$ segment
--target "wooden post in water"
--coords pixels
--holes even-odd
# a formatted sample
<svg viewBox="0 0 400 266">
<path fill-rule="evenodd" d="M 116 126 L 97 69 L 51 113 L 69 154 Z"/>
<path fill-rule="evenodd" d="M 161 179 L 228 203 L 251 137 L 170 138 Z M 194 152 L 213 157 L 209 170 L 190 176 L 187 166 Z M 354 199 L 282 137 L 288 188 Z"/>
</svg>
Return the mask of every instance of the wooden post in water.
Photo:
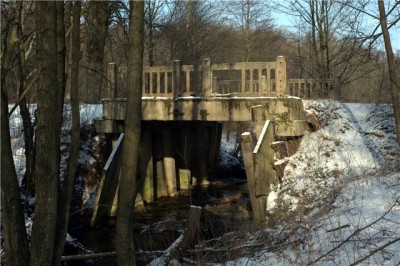
<svg viewBox="0 0 400 266">
<path fill-rule="evenodd" d="M 115 98 L 117 94 L 117 65 L 114 63 L 109 63 L 108 66 L 107 74 L 108 82 L 108 97 L 111 98 Z"/>
<path fill-rule="evenodd" d="M 286 71 L 286 58 L 283 56 L 278 56 L 276 62 L 276 72 L 275 76 L 276 82 L 276 90 L 277 96 L 282 96 L 286 94 L 286 82 L 287 78 Z"/>
<path fill-rule="evenodd" d="M 181 76 L 182 70 L 181 61 L 179 60 L 174 60 L 173 63 L 173 97 L 176 98 L 180 97 L 182 95 L 182 91 Z"/>
<path fill-rule="evenodd" d="M 202 66 L 202 93 L 203 97 L 210 97 L 212 92 L 212 76 L 211 63 L 211 59 L 207 58 L 205 59 L 203 59 Z"/>
<path fill-rule="evenodd" d="M 260 210 L 260 205 L 256 195 L 255 189 L 256 185 L 255 169 L 253 153 L 254 145 L 253 138 L 250 132 L 244 132 L 241 136 L 241 145 L 243 157 L 246 173 L 248 187 L 252 208 L 254 220 L 258 223 L 262 221 L 262 218 Z"/>
</svg>

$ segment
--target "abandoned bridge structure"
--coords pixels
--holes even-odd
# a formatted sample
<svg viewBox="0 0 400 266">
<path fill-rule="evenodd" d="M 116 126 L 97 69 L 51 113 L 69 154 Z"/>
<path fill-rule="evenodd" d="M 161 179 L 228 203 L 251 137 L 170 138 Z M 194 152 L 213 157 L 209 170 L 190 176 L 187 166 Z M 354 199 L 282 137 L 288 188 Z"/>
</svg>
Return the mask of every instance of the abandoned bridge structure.
<svg viewBox="0 0 400 266">
<path fill-rule="evenodd" d="M 266 204 L 271 185 L 277 181 L 274 165 L 274 150 L 271 145 L 277 137 L 299 137 L 309 130 L 301 98 L 327 94 L 336 86 L 333 80 L 288 80 L 286 74 L 286 58 L 280 55 L 274 62 L 246 62 L 230 64 L 212 64 L 211 59 L 204 59 L 201 66 L 181 65 L 179 61 L 174 61 L 172 66 L 144 67 L 143 72 L 142 97 L 142 127 L 138 177 L 138 194 L 142 200 L 149 203 L 161 197 L 177 195 L 180 190 L 185 190 L 195 185 L 206 186 L 210 183 L 209 175 L 214 169 L 219 153 L 223 122 L 252 122 L 254 128 L 241 134 L 241 145 L 246 171 L 249 192 L 254 219 L 259 222 L 266 219 Z M 124 135 L 125 101 L 123 94 L 127 70 L 110 62 L 108 75 L 109 79 L 109 98 L 103 100 L 103 118 L 96 121 L 96 131 L 107 134 L 119 134 L 117 139 L 113 142 L 113 150 L 104 168 L 103 175 L 97 194 L 95 207 L 91 222 L 92 226 L 105 216 L 115 216 L 116 212 L 120 161 Z"/>
</svg>

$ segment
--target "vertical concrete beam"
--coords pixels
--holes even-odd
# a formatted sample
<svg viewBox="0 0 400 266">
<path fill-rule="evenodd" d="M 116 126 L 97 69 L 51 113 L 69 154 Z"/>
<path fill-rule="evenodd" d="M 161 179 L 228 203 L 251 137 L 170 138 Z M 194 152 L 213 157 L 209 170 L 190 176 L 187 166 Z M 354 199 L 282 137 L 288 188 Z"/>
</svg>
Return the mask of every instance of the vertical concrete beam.
<svg viewBox="0 0 400 266">
<path fill-rule="evenodd" d="M 286 94 L 286 84 L 287 80 L 286 69 L 286 58 L 283 56 L 278 56 L 276 62 L 276 90 L 277 96 L 282 96 Z"/>
<path fill-rule="evenodd" d="M 204 123 L 199 122 L 199 126 L 197 128 L 195 132 L 196 136 L 196 140 L 197 152 L 195 155 L 195 160 L 194 160 L 197 165 L 197 177 L 195 181 L 194 179 L 196 185 L 207 186 L 209 185 L 208 174 L 208 157 L 207 159 L 208 153 L 208 131 Z"/>
<path fill-rule="evenodd" d="M 182 189 L 186 190 L 190 188 L 191 180 L 190 160 L 191 152 L 190 154 L 192 140 L 191 140 L 189 131 L 189 127 L 188 123 L 182 123 L 182 128 L 176 131 L 175 135 L 177 136 L 177 156 L 176 161 L 177 159 L 178 174 L 177 183 L 178 189 Z"/>
<path fill-rule="evenodd" d="M 216 76 L 213 76 L 212 79 L 212 92 L 215 93 L 224 93 L 220 91 L 218 91 L 218 80 Z"/>
<path fill-rule="evenodd" d="M 154 131 L 153 134 L 153 152 L 154 160 L 155 182 L 155 199 L 166 196 L 168 196 L 166 183 L 164 175 L 163 159 L 162 152 L 162 142 L 161 131 Z"/>
<path fill-rule="evenodd" d="M 168 196 L 172 197 L 176 195 L 177 190 L 176 181 L 176 174 L 175 161 L 174 150 L 171 136 L 170 131 L 170 129 L 163 129 L 162 132 L 162 147 L 163 163 L 163 167 L 166 185 L 167 191 Z"/>
<path fill-rule="evenodd" d="M 215 169 L 217 159 L 218 159 L 220 149 L 221 129 L 221 123 L 216 122 L 212 122 L 209 128 L 209 142 L 208 163 L 208 167 L 211 172 Z"/>
<path fill-rule="evenodd" d="M 176 98 L 182 95 L 181 89 L 182 91 L 181 76 L 182 70 L 181 61 L 179 60 L 174 60 L 173 63 L 173 97 Z"/>
<path fill-rule="evenodd" d="M 116 98 L 117 94 L 117 65 L 114 63 L 110 63 L 109 62 L 107 71 L 108 85 L 108 97 L 111 98 Z"/>
<path fill-rule="evenodd" d="M 142 199 L 148 203 L 154 201 L 154 182 L 153 178 L 154 174 L 153 169 L 153 156 L 152 133 L 151 129 L 145 128 L 142 132 L 141 141 L 140 164 L 141 175 L 140 192 L 142 196 Z"/>
<path fill-rule="evenodd" d="M 202 65 L 202 93 L 203 97 L 210 97 L 212 92 L 212 76 L 211 63 L 211 59 L 207 58 L 203 60 Z"/>
<path fill-rule="evenodd" d="M 245 93 L 246 83 L 246 69 L 245 64 L 246 63 L 242 62 L 241 75 L 241 84 L 240 93 Z"/>
</svg>

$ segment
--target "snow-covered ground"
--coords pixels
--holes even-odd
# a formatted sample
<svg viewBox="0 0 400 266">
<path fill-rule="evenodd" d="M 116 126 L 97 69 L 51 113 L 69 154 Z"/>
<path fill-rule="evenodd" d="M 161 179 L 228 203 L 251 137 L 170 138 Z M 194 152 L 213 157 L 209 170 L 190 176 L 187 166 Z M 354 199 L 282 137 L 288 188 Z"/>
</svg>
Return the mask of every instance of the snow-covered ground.
<svg viewBox="0 0 400 266">
<path fill-rule="evenodd" d="M 390 105 L 352 104 L 325 100 L 327 101 L 304 101 L 306 111 L 316 113 L 322 123 L 321 130 L 304 135 L 297 153 L 283 160 L 287 162 L 283 181 L 271 194 L 269 205 L 271 217 L 283 211 L 288 219 L 272 227 L 255 233 L 250 246 L 258 239 L 269 239 L 268 243 L 248 257 L 243 257 L 225 264 L 228 265 L 348 265 L 362 263 L 362 265 L 400 265 L 400 150 L 395 137 L 393 114 Z"/>
<path fill-rule="evenodd" d="M 237 259 L 229 261 L 224 265 L 348 265 L 361 262 L 366 265 L 400 265 L 400 149 L 396 141 L 393 115 L 390 105 L 354 104 L 326 100 L 322 101 L 304 101 L 307 112 L 317 114 L 323 126 L 315 132 L 305 134 L 298 150 L 293 156 L 283 159 L 277 163 L 286 162 L 285 175 L 280 185 L 273 188 L 268 206 L 270 215 L 268 228 L 253 233 L 241 244 L 246 247 L 246 256 L 242 255 Z M 17 109 L 11 118 L 11 129 L 14 157 L 17 174 L 21 177 L 24 171 L 24 152 L 19 113 Z M 81 113 L 82 123 L 87 123 L 96 117 L 101 117 L 101 106 L 84 105 Z M 233 149 L 232 142 L 223 142 L 222 155 L 227 164 L 234 163 L 226 154 Z M 209 265 L 221 265 L 216 262 Z M 89 157 L 83 161 L 91 161 Z"/>
</svg>

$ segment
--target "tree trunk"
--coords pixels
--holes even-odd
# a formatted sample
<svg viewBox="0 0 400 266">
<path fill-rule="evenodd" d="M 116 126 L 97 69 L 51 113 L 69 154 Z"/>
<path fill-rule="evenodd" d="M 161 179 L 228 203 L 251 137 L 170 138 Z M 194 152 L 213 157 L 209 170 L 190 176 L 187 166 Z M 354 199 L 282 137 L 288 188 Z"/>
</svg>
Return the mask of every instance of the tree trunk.
<svg viewBox="0 0 400 266">
<path fill-rule="evenodd" d="M 384 40 L 387 60 L 388 64 L 390 81 L 390 85 L 392 102 L 393 112 L 394 112 L 395 124 L 397 139 L 397 141 L 400 145 L 400 87 L 398 83 L 396 69 L 395 60 L 390 38 L 389 32 L 388 31 L 387 22 L 384 5 L 384 0 L 378 0 L 378 4 L 380 17 L 380 23 Z"/>
<path fill-rule="evenodd" d="M 34 190 L 33 185 L 33 176 L 35 163 L 34 158 L 34 131 L 29 110 L 27 106 L 26 96 L 21 99 L 19 105 L 20 113 L 22 120 L 24 137 L 25 151 L 26 165 L 25 169 L 26 169 L 23 181 L 21 186 L 25 186 L 26 190 L 29 194 L 33 194 Z M 16 50 L 17 68 L 19 83 L 18 89 L 19 97 L 21 97 L 26 87 L 24 68 L 25 68 L 25 54 L 21 46 L 21 42 L 16 43 Z M 22 15 L 23 1 L 19 1 L 21 2 L 17 2 L 17 10 L 16 17 L 17 33 L 18 39 L 22 39 Z"/>
<path fill-rule="evenodd" d="M 58 211 L 58 225 L 56 241 L 56 246 L 54 256 L 54 265 L 60 265 L 61 261 L 61 257 L 63 253 L 68 226 L 72 193 L 75 177 L 77 161 L 79 153 L 80 129 L 79 97 L 79 81 L 80 37 L 80 25 L 81 1 L 75 1 L 72 8 L 72 18 L 71 55 L 71 87 L 70 91 L 71 101 L 72 121 L 71 144 L 70 157 L 68 163 L 68 171 L 62 188 L 60 192 L 60 197 Z"/>
<path fill-rule="evenodd" d="M 35 2 L 34 14 L 37 38 L 36 37 L 37 83 L 37 98 L 36 163 L 35 173 L 36 181 L 36 193 L 35 216 L 32 230 L 31 249 L 31 265 L 45 266 L 46 265 L 53 265 L 53 255 L 57 214 L 58 194 L 60 146 L 60 124 L 56 123 L 60 120 L 60 110 L 58 98 L 60 94 L 57 72 L 57 42 L 56 35 L 57 29 L 56 2 L 40 1 Z"/>
<path fill-rule="evenodd" d="M 6 91 L 5 77 L 2 72 L 1 81 L 1 189 L 2 230 L 4 234 L 4 248 L 8 266 L 9 265 L 17 266 L 29 265 L 29 244 L 27 240 L 23 209 L 21 203 L 17 178 L 15 167 L 12 155 L 10 134 L 8 112 L 8 101 Z"/>
<path fill-rule="evenodd" d="M 116 244 L 118 261 L 120 265 L 136 265 L 135 250 L 133 239 L 133 208 L 136 195 L 136 177 L 139 149 L 141 129 L 141 92 L 143 59 L 143 41 L 144 19 L 144 1 L 130 1 L 131 10 L 130 21 L 129 44 L 128 73 L 128 85 L 126 109 L 125 130 L 125 137 L 122 151 L 121 170 L 118 204 L 116 230 Z"/>
<path fill-rule="evenodd" d="M 23 209 L 21 202 L 17 177 L 12 153 L 9 123 L 8 100 L 6 81 L 6 76 L 10 69 L 12 62 L 11 58 L 14 52 L 14 48 L 18 41 L 17 34 L 17 27 L 15 21 L 5 21 L 2 30 L 8 34 L 2 41 L 1 50 L 1 97 L 1 189 L 2 231 L 4 235 L 4 250 L 8 265 L 17 266 L 29 265 L 29 244 L 26 233 Z"/>
<path fill-rule="evenodd" d="M 110 1 L 96 1 L 90 0 L 88 2 L 87 13 L 84 14 L 87 25 L 86 30 L 86 56 L 88 68 L 85 72 L 86 74 L 84 88 L 86 96 L 86 101 L 92 103 L 98 103 L 102 96 L 102 77 L 104 61 L 104 50 L 108 26 L 109 24 L 109 19 L 111 15 Z"/>
</svg>

